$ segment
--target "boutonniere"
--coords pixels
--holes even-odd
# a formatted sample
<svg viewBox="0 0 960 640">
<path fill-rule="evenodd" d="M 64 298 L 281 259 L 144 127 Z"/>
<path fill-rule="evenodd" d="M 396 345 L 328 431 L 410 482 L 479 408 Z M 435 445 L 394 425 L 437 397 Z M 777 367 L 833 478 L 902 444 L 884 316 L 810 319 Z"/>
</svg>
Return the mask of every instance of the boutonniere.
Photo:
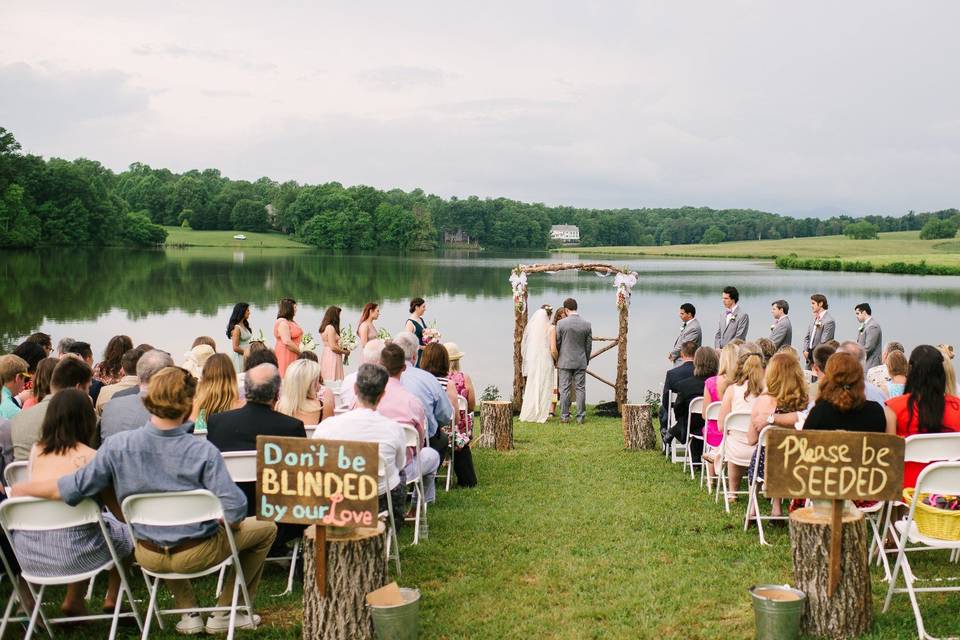
<svg viewBox="0 0 960 640">
<path fill-rule="evenodd" d="M 770 325 L 770 331 L 773 331 L 775 329 L 776 325 L 776 323 Z"/>
<path fill-rule="evenodd" d="M 688 323 L 684 322 L 682 324 L 681 330 L 682 328 L 682 330 L 686 328 L 687 324 Z"/>
<path fill-rule="evenodd" d="M 859 333 L 863 333 L 865 329 L 865 325 L 863 324 L 862 323 L 859 327 L 858 331 Z"/>
<path fill-rule="evenodd" d="M 823 325 L 822 321 L 818 320 L 815 323 L 815 327 L 817 328 L 821 328 Z"/>
</svg>

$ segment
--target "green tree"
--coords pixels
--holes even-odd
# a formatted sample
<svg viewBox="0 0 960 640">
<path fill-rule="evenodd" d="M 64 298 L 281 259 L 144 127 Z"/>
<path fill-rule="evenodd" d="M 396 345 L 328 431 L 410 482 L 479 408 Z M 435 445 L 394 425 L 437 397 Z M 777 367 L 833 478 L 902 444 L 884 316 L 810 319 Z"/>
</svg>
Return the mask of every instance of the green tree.
<svg viewBox="0 0 960 640">
<path fill-rule="evenodd" d="M 852 239 L 877 239 L 879 230 L 877 226 L 867 221 L 862 221 L 849 224 L 843 230 L 844 235 Z"/>
<path fill-rule="evenodd" d="M 25 190 L 20 185 L 10 184 L 3 193 L 0 199 L 0 246 L 7 247 L 33 247 L 39 242 L 41 234 L 41 223 L 38 217 L 29 212 L 24 201 Z"/>
<path fill-rule="evenodd" d="M 951 220 L 941 220 L 933 217 L 924 224 L 920 232 L 920 239 L 939 239 L 952 238 L 956 236 L 958 228 Z"/>
<path fill-rule="evenodd" d="M 233 229 L 246 231 L 261 232 L 267 231 L 268 227 L 267 211 L 265 205 L 261 202 L 248 199 L 241 199 L 236 202 L 230 215 L 230 222 Z"/>
<path fill-rule="evenodd" d="M 123 238 L 127 243 L 140 246 L 150 246 L 164 243 L 167 237 L 167 231 L 160 226 L 152 222 L 147 211 L 129 212 L 124 216 L 122 234 Z"/>
<path fill-rule="evenodd" d="M 708 228 L 703 234 L 700 242 L 703 244 L 717 244 L 723 242 L 726 238 L 725 232 L 718 226 L 715 225 Z"/>
</svg>

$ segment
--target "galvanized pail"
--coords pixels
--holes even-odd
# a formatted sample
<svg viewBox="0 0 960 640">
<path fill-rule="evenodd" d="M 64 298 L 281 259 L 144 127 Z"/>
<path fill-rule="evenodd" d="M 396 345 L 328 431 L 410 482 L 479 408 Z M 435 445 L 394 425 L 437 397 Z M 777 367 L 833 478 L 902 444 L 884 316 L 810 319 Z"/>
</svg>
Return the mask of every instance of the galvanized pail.
<svg viewBox="0 0 960 640">
<path fill-rule="evenodd" d="M 748 590 L 752 597 L 756 627 L 756 640 L 795 640 L 799 635 L 801 618 L 807 598 L 803 592 L 785 585 L 758 585 L 752 587 Z"/>
<path fill-rule="evenodd" d="M 375 636 L 377 640 L 418 640 L 418 621 L 420 593 L 418 589 L 406 588 L 399 588 L 404 603 L 391 606 L 378 606 L 370 605 L 374 624 Z"/>
</svg>

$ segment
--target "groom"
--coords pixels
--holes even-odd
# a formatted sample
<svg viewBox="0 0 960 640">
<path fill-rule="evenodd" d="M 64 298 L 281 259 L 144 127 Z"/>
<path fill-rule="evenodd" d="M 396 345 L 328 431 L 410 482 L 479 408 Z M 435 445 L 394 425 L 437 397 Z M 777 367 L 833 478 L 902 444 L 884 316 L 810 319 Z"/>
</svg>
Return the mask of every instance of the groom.
<svg viewBox="0 0 960 640">
<path fill-rule="evenodd" d="M 592 325 L 577 314 L 577 301 L 569 297 L 562 305 L 569 311 L 568 316 L 557 323 L 556 338 L 558 353 L 557 367 L 559 372 L 561 423 L 568 423 L 570 419 L 570 392 L 571 384 L 575 384 L 577 411 L 577 424 L 583 424 L 586 415 L 585 404 L 585 394 L 586 368 L 590 360 L 592 345 Z"/>
</svg>

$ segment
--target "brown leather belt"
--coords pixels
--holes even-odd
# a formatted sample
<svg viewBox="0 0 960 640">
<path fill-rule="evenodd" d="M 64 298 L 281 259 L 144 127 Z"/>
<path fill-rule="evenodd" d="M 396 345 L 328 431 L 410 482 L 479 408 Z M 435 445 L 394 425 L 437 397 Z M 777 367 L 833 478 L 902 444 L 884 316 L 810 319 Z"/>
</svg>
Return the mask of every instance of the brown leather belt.
<svg viewBox="0 0 960 640">
<path fill-rule="evenodd" d="M 211 538 L 198 538 L 184 541 L 176 545 L 170 546 L 158 545 L 147 540 L 137 539 L 136 543 L 149 551 L 156 553 L 170 555 L 196 547 L 208 541 Z"/>
</svg>

